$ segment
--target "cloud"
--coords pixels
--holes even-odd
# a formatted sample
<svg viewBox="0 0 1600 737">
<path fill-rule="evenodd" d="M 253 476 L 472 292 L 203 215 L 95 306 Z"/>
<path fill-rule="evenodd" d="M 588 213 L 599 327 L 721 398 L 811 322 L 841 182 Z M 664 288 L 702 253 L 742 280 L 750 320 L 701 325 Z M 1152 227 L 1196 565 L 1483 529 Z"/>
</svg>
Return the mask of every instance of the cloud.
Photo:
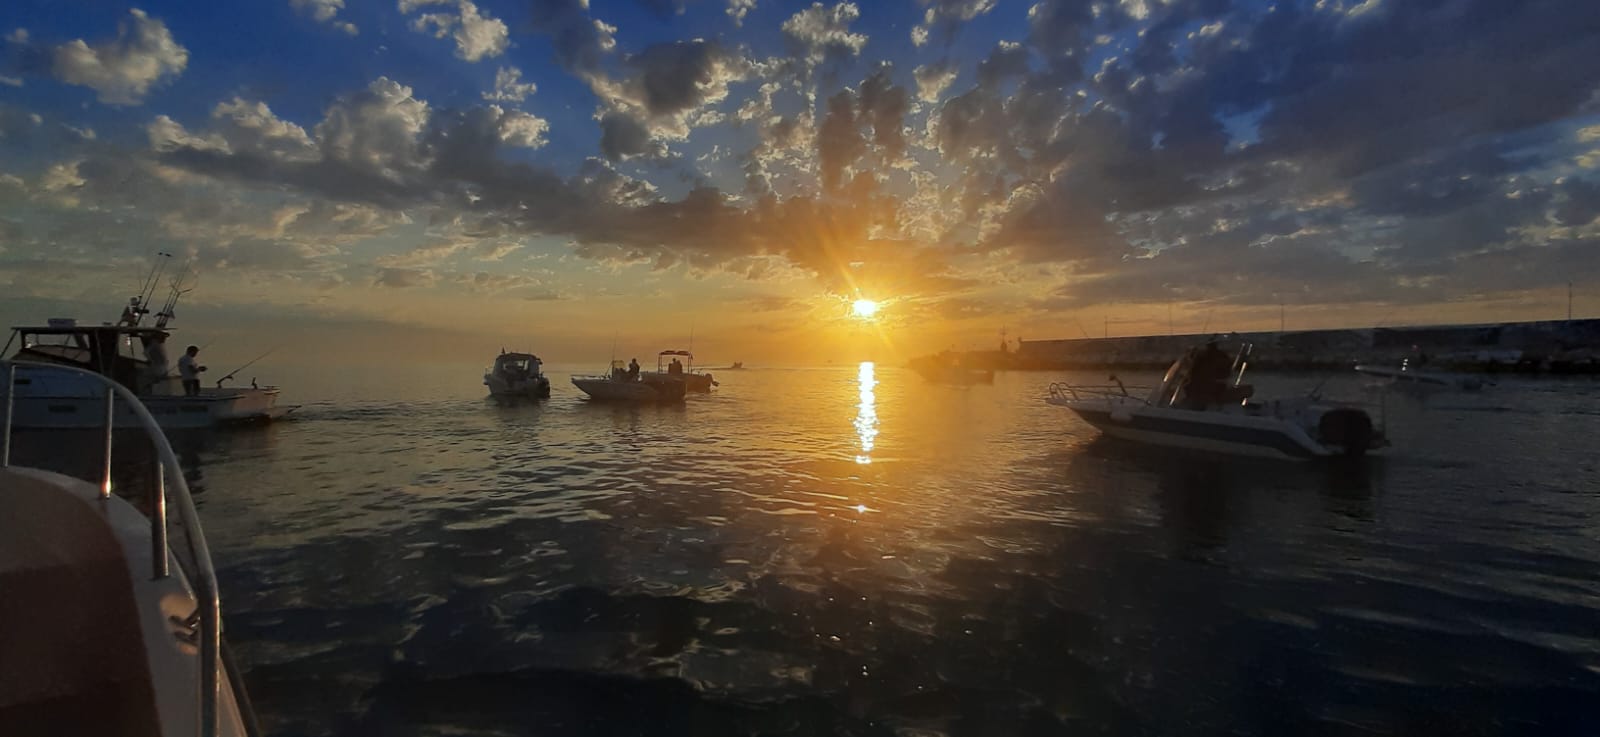
<svg viewBox="0 0 1600 737">
<path fill-rule="evenodd" d="M 533 82 L 521 82 L 522 71 L 515 67 L 502 67 L 497 70 L 493 90 L 482 94 L 484 100 L 507 102 L 523 102 L 527 96 L 535 93 L 537 88 Z"/>
<path fill-rule="evenodd" d="M 600 123 L 601 131 L 600 148 L 605 157 L 613 161 L 648 155 L 660 155 L 661 149 L 652 142 L 649 131 L 635 118 L 621 113 L 609 113 L 601 117 Z"/>
<path fill-rule="evenodd" d="M 51 72 L 60 82 L 92 88 L 102 103 L 113 105 L 132 105 L 140 103 L 153 86 L 181 74 L 188 64 L 188 51 L 178 44 L 162 21 L 151 18 L 142 10 L 131 9 L 128 18 L 119 23 L 117 37 L 113 40 L 91 45 L 80 39 L 54 47 L 51 52 Z"/>
<path fill-rule="evenodd" d="M 613 160 L 643 155 L 658 156 L 666 153 L 661 141 L 686 139 L 695 126 L 719 123 L 722 116 L 709 108 L 727 98 L 730 84 L 745 77 L 750 67 L 743 58 L 714 42 L 697 40 L 654 44 L 624 60 L 625 74 L 614 78 L 597 72 L 589 81 L 604 105 L 600 118 L 602 153 Z"/>
<path fill-rule="evenodd" d="M 914 77 L 918 90 L 918 98 L 925 102 L 934 103 L 940 100 L 944 92 L 955 80 L 959 73 L 958 69 L 947 61 L 917 67 L 914 71 Z"/>
<path fill-rule="evenodd" d="M 936 30 L 947 36 L 952 35 L 959 24 L 988 13 L 996 6 L 996 0 L 920 0 L 926 8 L 922 23 L 913 28 L 911 35 L 914 45 L 920 46 L 927 42 L 930 33 Z"/>
<path fill-rule="evenodd" d="M 426 221 L 430 237 L 475 239 L 502 245 L 553 237 L 582 258 L 763 279 L 814 273 L 821 287 L 843 293 L 872 284 L 887 294 L 916 293 L 941 314 L 973 314 L 972 300 L 997 283 L 1038 295 L 1037 310 L 1080 309 L 1097 301 L 1206 300 L 1255 305 L 1291 291 L 1329 302 L 1453 298 L 1494 289 L 1491 272 L 1515 263 L 1518 285 L 1555 277 L 1600 237 L 1595 180 L 1572 159 L 1591 145 L 1596 82 L 1575 70 L 1600 65 L 1600 51 L 1574 29 L 1600 12 L 1459 0 L 1460 14 L 1413 4 L 1378 4 L 1361 13 L 1283 3 L 1275 10 L 1198 0 L 1114 4 L 1048 0 L 1034 3 L 1026 36 L 971 57 L 957 52 L 903 75 L 881 64 L 847 87 L 815 66 L 864 53 L 853 4 L 812 5 L 783 26 L 801 61 L 754 58 L 751 50 L 712 40 L 666 41 L 618 54 L 583 2 L 535 2 L 530 27 L 551 37 L 558 60 L 596 94 L 592 158 L 563 164 L 518 149 L 548 144 L 549 123 L 511 107 L 522 81 L 508 66 L 479 106 L 440 109 L 388 77 L 332 100 L 318 120 L 287 121 L 251 98 L 227 99 L 205 120 L 157 117 L 146 126 L 154 147 L 142 165 L 112 166 L 98 158 L 117 139 L 99 122 L 100 141 L 75 143 L 44 191 L 42 165 L 22 177 L 37 202 L 108 197 L 120 175 L 153 192 L 141 205 L 212 187 L 234 192 L 234 203 L 270 197 L 335 204 Z M 180 215 L 244 243 L 314 244 L 310 237 L 227 220 L 230 201 L 218 198 L 184 209 L 168 205 L 160 227 L 199 240 Z M 746 148 L 729 155 L 671 158 L 668 146 L 724 119 Z M 60 125 L 0 111 L 5 143 L 49 135 Z M 433 263 L 366 260 L 361 267 L 431 269 Z"/>
<path fill-rule="evenodd" d="M 372 282 L 374 286 L 394 288 L 432 287 L 437 280 L 434 274 L 428 270 L 392 267 L 385 267 L 378 270 Z"/>
<path fill-rule="evenodd" d="M 736 27 L 742 27 L 743 22 L 748 13 L 756 6 L 758 0 L 727 0 L 727 7 L 725 12 L 733 22 Z"/>
<path fill-rule="evenodd" d="M 615 48 L 615 27 L 590 16 L 588 0 L 532 0 L 530 23 L 532 28 L 551 37 L 556 58 L 562 67 L 581 76 L 589 75 L 599 71 L 603 58 Z"/>
<path fill-rule="evenodd" d="M 314 20 L 332 27 L 352 36 L 358 35 L 359 29 L 352 23 L 338 19 L 338 13 L 344 9 L 345 0 L 289 0 L 291 7 L 300 12 L 309 14 Z"/>
<path fill-rule="evenodd" d="M 435 38 L 451 37 L 456 42 L 456 56 L 470 62 L 476 62 L 484 58 L 501 56 L 509 46 L 509 29 L 504 22 L 483 12 L 470 0 L 455 0 L 455 12 L 430 12 L 418 16 L 412 21 L 411 28 L 420 33 L 432 33 Z M 450 3 L 446 0 L 399 0 L 400 13 L 407 14 L 422 7 Z"/>
<path fill-rule="evenodd" d="M 839 59 L 858 56 L 869 40 L 867 34 L 849 31 L 849 27 L 860 15 L 859 9 L 853 2 L 840 2 L 830 8 L 819 2 L 815 2 L 810 7 L 795 14 L 781 25 L 782 33 L 814 64 L 831 59 Z"/>
</svg>

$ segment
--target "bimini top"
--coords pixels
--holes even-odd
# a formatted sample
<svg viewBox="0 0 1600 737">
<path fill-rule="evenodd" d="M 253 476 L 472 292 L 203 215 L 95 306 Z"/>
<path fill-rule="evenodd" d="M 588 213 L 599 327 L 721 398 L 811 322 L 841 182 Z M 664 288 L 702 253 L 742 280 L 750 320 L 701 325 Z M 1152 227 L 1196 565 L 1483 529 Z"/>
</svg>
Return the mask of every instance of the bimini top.
<svg viewBox="0 0 1600 737">
<path fill-rule="evenodd" d="M 527 353 L 513 352 L 503 352 L 497 357 L 497 361 L 518 360 L 530 360 L 542 363 L 541 359 L 535 355 Z"/>
<path fill-rule="evenodd" d="M 691 352 L 684 350 L 664 350 L 657 355 L 662 356 L 683 356 L 692 359 L 693 357 Z"/>
</svg>

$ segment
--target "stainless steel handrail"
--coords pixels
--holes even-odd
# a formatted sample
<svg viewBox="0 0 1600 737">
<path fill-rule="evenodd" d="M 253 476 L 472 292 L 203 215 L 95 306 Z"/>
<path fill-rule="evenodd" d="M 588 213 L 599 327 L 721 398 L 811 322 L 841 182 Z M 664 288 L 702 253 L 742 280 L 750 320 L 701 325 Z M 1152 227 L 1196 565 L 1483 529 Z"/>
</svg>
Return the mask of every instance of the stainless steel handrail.
<svg viewBox="0 0 1600 737">
<path fill-rule="evenodd" d="M 220 603 L 213 564 L 181 465 L 167 438 L 157 422 L 137 396 L 120 384 L 92 371 L 66 365 L 29 361 L 1 360 L 7 377 L 4 425 L 4 466 L 10 466 L 10 445 L 13 422 L 16 366 L 74 373 L 91 378 L 107 387 L 105 438 L 105 476 L 100 487 L 102 499 L 109 495 L 111 453 L 113 445 L 115 400 L 120 398 L 134 415 L 154 446 L 159 464 L 158 481 L 151 490 L 150 517 L 153 542 L 153 578 L 169 576 L 167 540 L 168 490 L 184 526 L 193 565 L 188 574 L 198 604 L 200 676 L 198 700 L 200 732 L 203 737 L 214 737 L 217 732 L 219 689 L 218 663 L 221 640 Z"/>
</svg>

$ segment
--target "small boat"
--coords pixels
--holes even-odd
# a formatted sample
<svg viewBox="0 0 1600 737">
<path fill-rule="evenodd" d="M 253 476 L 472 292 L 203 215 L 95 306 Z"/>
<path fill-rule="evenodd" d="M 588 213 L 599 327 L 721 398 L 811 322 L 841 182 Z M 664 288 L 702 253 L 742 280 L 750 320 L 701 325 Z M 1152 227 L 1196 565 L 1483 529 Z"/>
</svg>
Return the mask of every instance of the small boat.
<svg viewBox="0 0 1600 737">
<path fill-rule="evenodd" d="M 279 388 L 271 386 L 223 386 L 232 374 L 193 395 L 185 395 L 174 376 L 149 379 L 149 362 L 135 351 L 167 339 L 170 328 L 127 325 L 82 326 L 70 319 L 51 319 L 46 326 L 14 326 L 8 346 L 19 346 L 9 358 L 18 361 L 14 381 L 8 384 L 3 399 L 14 403 L 13 425 L 18 428 L 83 429 L 105 426 L 108 396 L 100 379 L 109 379 L 137 393 L 151 414 L 166 428 L 201 428 L 225 424 L 262 422 L 280 418 L 297 408 L 277 405 Z M 138 419 L 127 405 L 118 405 L 113 414 L 116 427 L 137 427 Z"/>
<path fill-rule="evenodd" d="M 572 384 L 594 400 L 637 402 L 660 402 L 681 401 L 686 397 L 687 383 L 683 380 L 661 379 L 645 382 L 640 374 L 639 378 L 630 377 L 622 361 L 612 361 L 609 373 L 598 375 L 578 375 L 571 378 Z"/>
<path fill-rule="evenodd" d="M 1384 379 L 1396 385 L 1445 390 L 1476 391 L 1484 387 L 1485 383 L 1480 377 L 1440 372 L 1430 372 L 1417 370 L 1408 359 L 1402 361 L 1398 368 L 1370 365 L 1358 365 L 1353 369 L 1359 373 Z"/>
<path fill-rule="evenodd" d="M 993 384 L 994 374 L 993 370 L 972 368 L 961 365 L 960 359 L 947 353 L 915 359 L 909 364 L 910 368 L 931 383 L 955 385 Z"/>
<path fill-rule="evenodd" d="M 691 352 L 684 350 L 666 350 L 658 353 L 658 362 L 656 372 L 640 373 L 640 381 L 647 383 L 674 382 L 685 383 L 688 392 L 709 393 L 717 383 L 711 374 L 696 370 L 693 366 L 694 357 Z M 680 362 L 680 358 L 687 359 Z"/>
<path fill-rule="evenodd" d="M 1236 378 L 1224 389 L 1216 403 L 1198 404 L 1191 395 L 1190 374 L 1196 356 L 1193 352 L 1171 365 L 1159 386 L 1144 397 L 1134 396 L 1119 381 L 1116 386 L 1084 386 L 1061 383 L 1050 384 L 1047 403 L 1068 409 L 1106 435 L 1149 444 L 1224 454 L 1302 460 L 1334 456 L 1360 456 L 1387 446 L 1387 439 L 1366 410 L 1356 405 L 1327 401 L 1315 395 L 1266 401 L 1253 400 L 1253 387 L 1241 384 L 1248 345 L 1235 362 Z"/>
<path fill-rule="evenodd" d="M 219 735 L 237 737 L 259 733 L 241 680 L 223 640 L 220 603 L 214 568 L 184 473 L 154 414 L 131 391 L 106 376 L 85 369 L 50 366 L 50 372 L 95 385 L 138 420 L 140 447 L 154 446 L 158 463 L 141 510 L 112 493 L 110 470 L 114 433 L 109 427 L 92 440 L 95 452 L 106 453 L 105 477 L 96 484 L 45 470 L 12 464 L 10 411 L 6 413 L 0 462 L 0 610 L 0 654 L 0 735 Z M 34 364 L 0 361 L 0 375 L 8 379 L 38 367 Z M 176 509 L 175 534 L 169 538 L 169 509 Z"/>
<path fill-rule="evenodd" d="M 483 381 L 493 397 L 549 398 L 551 392 L 549 379 L 542 373 L 542 362 L 537 356 L 528 353 L 506 352 L 502 350 L 495 360 L 492 368 L 485 373 Z"/>
</svg>

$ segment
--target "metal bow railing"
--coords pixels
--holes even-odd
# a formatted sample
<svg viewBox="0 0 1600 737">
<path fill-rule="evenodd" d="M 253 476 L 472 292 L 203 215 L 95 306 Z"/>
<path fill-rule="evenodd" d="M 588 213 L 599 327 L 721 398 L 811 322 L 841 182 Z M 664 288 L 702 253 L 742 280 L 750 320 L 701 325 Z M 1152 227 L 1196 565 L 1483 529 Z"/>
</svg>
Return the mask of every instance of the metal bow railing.
<svg viewBox="0 0 1600 737">
<path fill-rule="evenodd" d="M 98 493 L 103 500 L 111 495 L 111 467 L 115 421 L 115 408 L 118 398 L 130 410 L 154 446 L 159 466 L 148 498 L 152 545 L 152 578 L 161 579 L 169 576 L 168 505 L 169 491 L 182 525 L 190 559 L 185 571 L 197 602 L 199 666 L 200 670 L 198 701 L 200 735 L 211 737 L 217 734 L 219 691 L 219 652 L 221 645 L 220 603 L 214 567 L 194 503 L 180 464 L 167 438 L 145 405 L 128 389 L 106 377 L 83 369 L 57 364 L 26 361 L 2 360 L 5 382 L 4 423 L 0 435 L 0 467 L 10 467 L 12 434 L 16 400 L 16 374 L 19 367 L 71 373 L 92 379 L 105 387 L 104 466 Z"/>
</svg>

